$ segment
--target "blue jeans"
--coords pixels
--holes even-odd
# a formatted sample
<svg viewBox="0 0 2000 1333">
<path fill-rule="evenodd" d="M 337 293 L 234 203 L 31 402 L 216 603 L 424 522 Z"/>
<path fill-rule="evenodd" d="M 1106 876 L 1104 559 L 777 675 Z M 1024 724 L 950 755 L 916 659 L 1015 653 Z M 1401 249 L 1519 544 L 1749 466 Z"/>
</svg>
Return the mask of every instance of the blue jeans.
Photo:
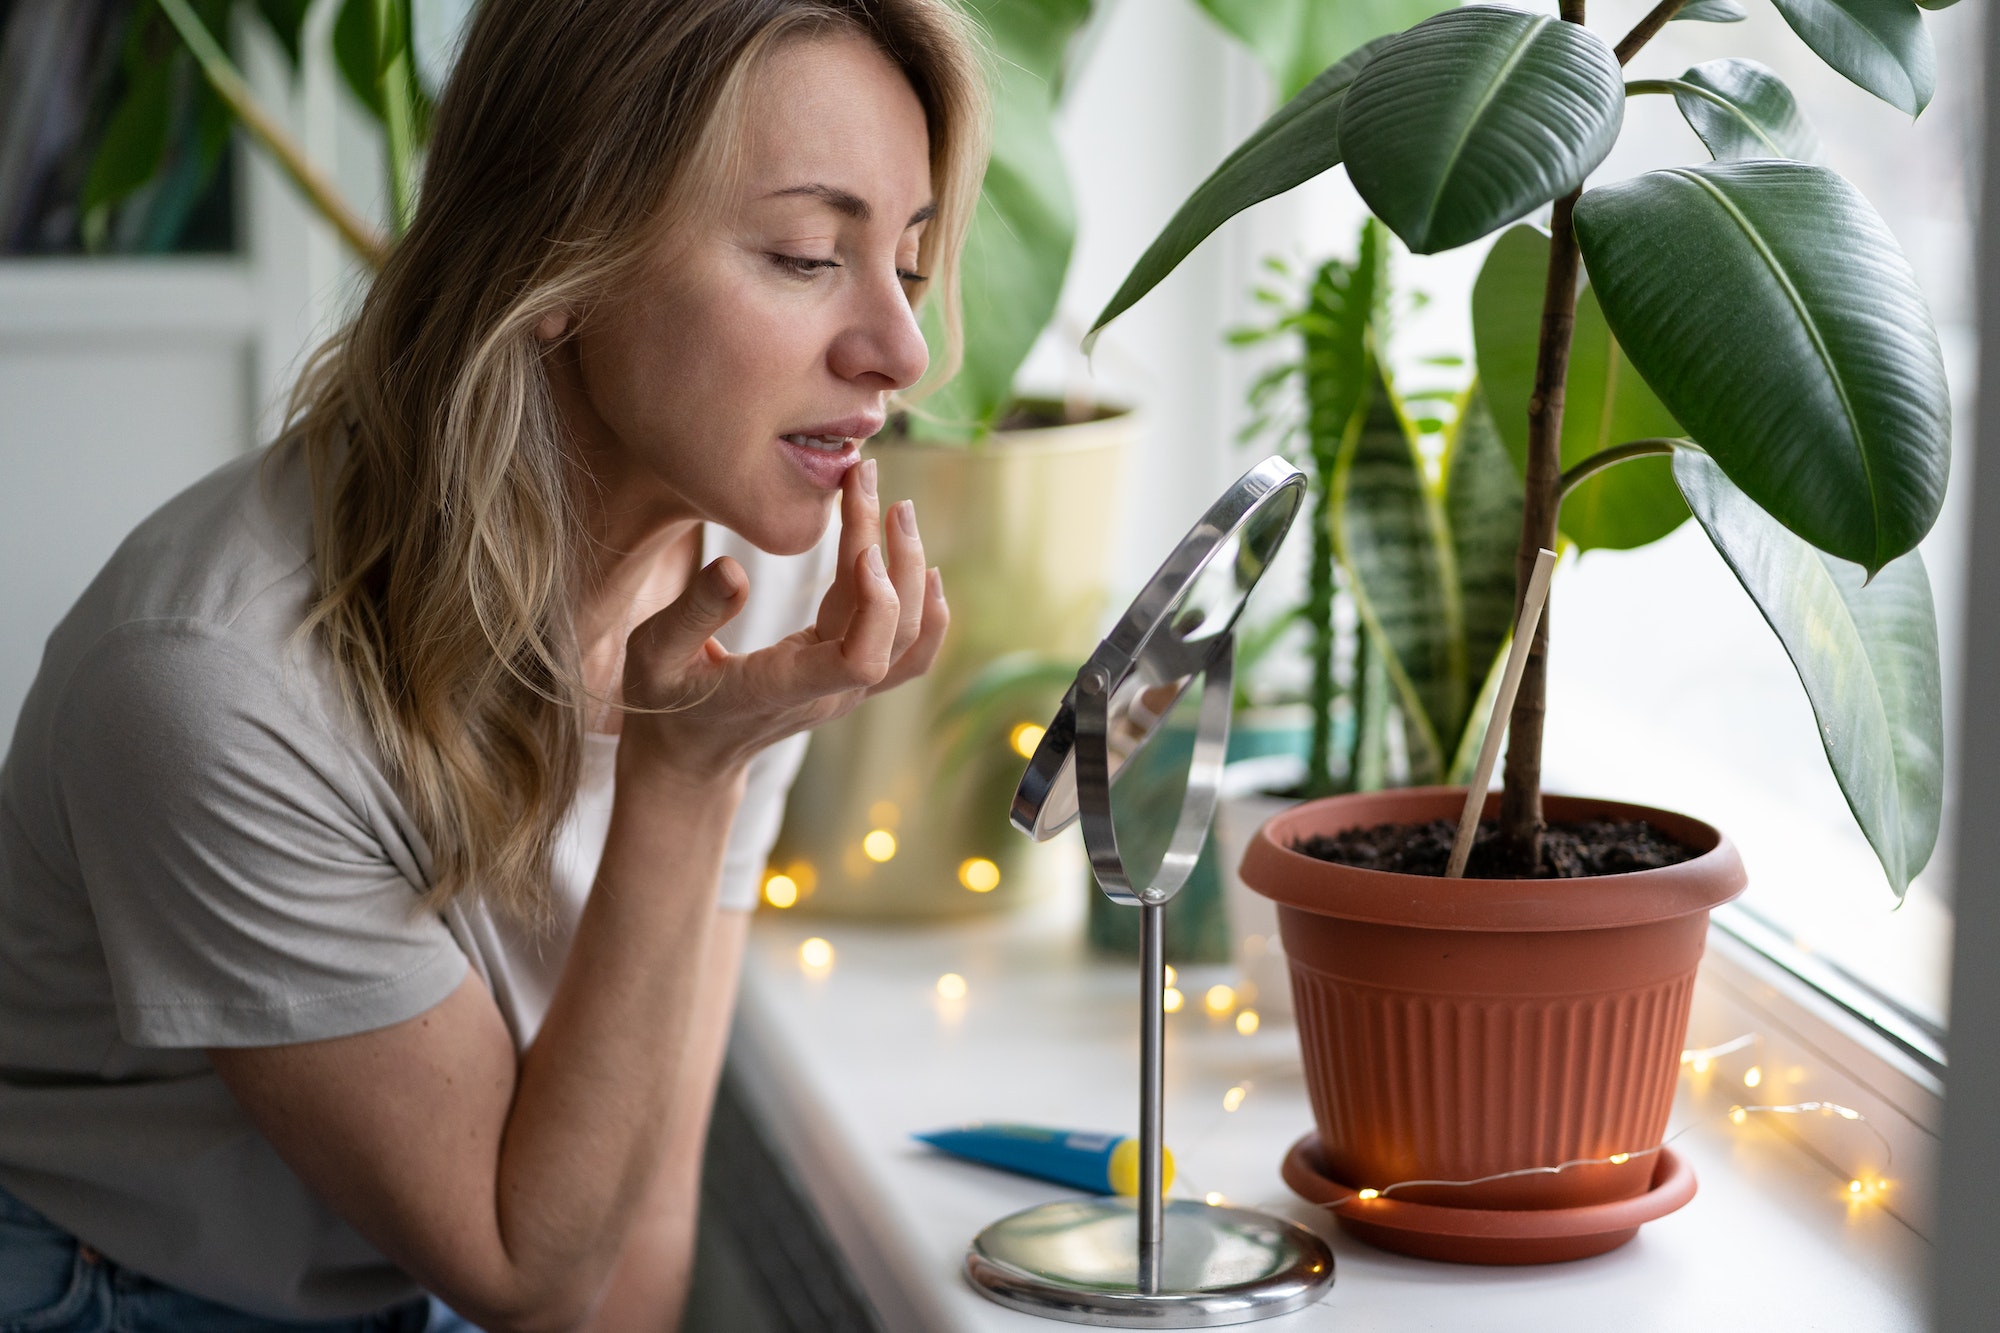
<svg viewBox="0 0 2000 1333">
<path fill-rule="evenodd" d="M 473 1327 L 434 1298 L 421 1297 L 373 1315 L 324 1321 L 284 1321 L 243 1312 L 146 1278 L 105 1258 L 0 1188 L 0 1333 L 253 1333 L 257 1330 L 283 1330 L 289 1333 L 476 1333 Z"/>
</svg>

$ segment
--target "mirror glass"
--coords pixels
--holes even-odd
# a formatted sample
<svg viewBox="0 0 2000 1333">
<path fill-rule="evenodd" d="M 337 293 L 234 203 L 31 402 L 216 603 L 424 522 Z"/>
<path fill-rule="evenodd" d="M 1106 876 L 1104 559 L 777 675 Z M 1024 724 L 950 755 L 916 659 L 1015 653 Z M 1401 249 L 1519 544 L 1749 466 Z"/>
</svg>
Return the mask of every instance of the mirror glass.
<svg viewBox="0 0 2000 1333">
<path fill-rule="evenodd" d="M 1104 667 L 1111 681 L 1107 751 L 1114 792 L 1113 813 L 1122 857 L 1135 877 L 1157 867 L 1179 811 L 1193 754 L 1201 690 L 1190 688 L 1210 662 L 1220 637 L 1231 632 L 1248 596 L 1269 567 L 1304 498 L 1304 477 L 1280 459 L 1269 459 L 1238 480 L 1182 540 L 1093 655 L 1090 663 Z M 1080 813 L 1074 767 L 1075 721 L 1074 686 L 1042 740 L 1014 801 L 1013 822 L 1039 840 L 1052 836 Z M 1127 827 L 1135 840 L 1127 852 Z"/>
</svg>

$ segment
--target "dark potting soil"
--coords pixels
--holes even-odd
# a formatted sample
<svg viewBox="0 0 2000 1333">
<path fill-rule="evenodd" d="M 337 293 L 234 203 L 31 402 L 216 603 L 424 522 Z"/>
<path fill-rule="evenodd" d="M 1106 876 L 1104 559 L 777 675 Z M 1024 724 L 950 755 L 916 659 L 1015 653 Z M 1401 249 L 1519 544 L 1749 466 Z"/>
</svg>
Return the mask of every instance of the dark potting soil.
<svg viewBox="0 0 2000 1333">
<path fill-rule="evenodd" d="M 1643 821 L 1597 821 L 1549 824 L 1543 833 L 1541 866 L 1538 875 L 1520 876 L 1502 862 L 1497 821 L 1481 821 L 1466 871 L 1466 878 L 1569 878 L 1617 874 L 1678 864 L 1699 854 Z M 1313 835 L 1296 842 L 1293 849 L 1318 859 L 1358 867 L 1405 874 L 1443 876 L 1458 826 L 1455 820 L 1436 820 L 1421 824 L 1386 824 L 1346 830 L 1336 835 Z"/>
</svg>

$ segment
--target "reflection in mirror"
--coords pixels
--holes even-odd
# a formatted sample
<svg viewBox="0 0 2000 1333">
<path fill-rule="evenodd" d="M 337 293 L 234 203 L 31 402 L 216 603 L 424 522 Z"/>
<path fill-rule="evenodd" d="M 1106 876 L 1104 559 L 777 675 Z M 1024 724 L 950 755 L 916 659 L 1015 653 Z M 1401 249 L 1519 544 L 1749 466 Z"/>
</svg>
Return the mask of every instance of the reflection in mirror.
<svg viewBox="0 0 2000 1333">
<path fill-rule="evenodd" d="M 1142 886 L 1157 882 L 1183 808 L 1196 741 L 1203 687 L 1200 677 L 1161 685 L 1141 692 L 1140 699 L 1156 698 L 1166 709 L 1154 717 L 1115 774 L 1111 791 L 1112 820 L 1120 858 L 1130 883 Z M 1134 708 L 1117 734 L 1136 734 L 1138 710 Z"/>
<path fill-rule="evenodd" d="M 1303 500 L 1304 476 L 1278 458 L 1253 468 L 1197 523 L 1144 588 L 1090 661 L 1107 676 L 1111 688 L 1106 731 L 1106 765 L 1114 788 L 1124 785 L 1128 767 L 1151 746 L 1170 718 L 1188 717 L 1189 742 L 1151 761 L 1155 766 L 1193 762 L 1192 720 L 1199 711 L 1201 691 L 1187 688 L 1211 663 L 1235 623 L 1250 592 L 1269 567 Z M 1045 735 L 1015 798 L 1014 823 L 1040 840 L 1052 836 L 1080 813 L 1074 758 L 1076 698 L 1072 692 Z"/>
</svg>

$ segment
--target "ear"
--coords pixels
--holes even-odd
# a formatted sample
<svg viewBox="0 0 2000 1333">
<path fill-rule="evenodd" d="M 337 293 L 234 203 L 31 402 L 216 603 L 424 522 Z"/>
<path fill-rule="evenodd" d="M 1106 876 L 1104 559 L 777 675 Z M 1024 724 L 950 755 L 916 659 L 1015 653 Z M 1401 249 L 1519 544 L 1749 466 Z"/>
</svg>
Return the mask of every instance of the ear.
<svg viewBox="0 0 2000 1333">
<path fill-rule="evenodd" d="M 571 324 L 571 314 L 566 308 L 545 314 L 535 327 L 535 335 L 538 340 L 545 342 L 554 342 L 560 339 L 569 331 Z"/>
</svg>

